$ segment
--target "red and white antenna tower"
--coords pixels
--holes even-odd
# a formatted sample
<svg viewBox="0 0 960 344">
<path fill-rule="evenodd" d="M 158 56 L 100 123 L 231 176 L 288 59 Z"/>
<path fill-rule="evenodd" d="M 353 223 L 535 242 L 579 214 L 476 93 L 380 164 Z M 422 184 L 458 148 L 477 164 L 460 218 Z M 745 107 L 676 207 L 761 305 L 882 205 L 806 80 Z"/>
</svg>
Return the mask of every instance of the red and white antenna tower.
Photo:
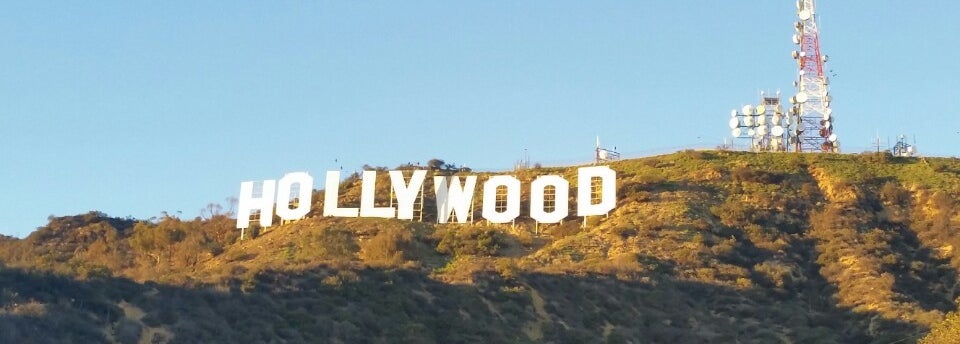
<svg viewBox="0 0 960 344">
<path fill-rule="evenodd" d="M 814 0 L 797 0 L 798 20 L 795 24 L 796 33 L 793 37 L 793 42 L 799 46 L 799 50 L 792 51 L 793 56 L 798 62 L 799 67 L 798 80 L 794 83 L 797 88 L 797 94 L 790 99 L 792 106 L 790 112 L 792 120 L 796 123 L 793 141 L 797 152 L 839 152 L 839 142 L 835 133 L 835 122 L 830 105 L 831 98 L 828 91 L 829 80 L 824 74 L 825 65 L 828 59 L 827 55 L 820 54 L 819 29 L 817 24 Z"/>
</svg>

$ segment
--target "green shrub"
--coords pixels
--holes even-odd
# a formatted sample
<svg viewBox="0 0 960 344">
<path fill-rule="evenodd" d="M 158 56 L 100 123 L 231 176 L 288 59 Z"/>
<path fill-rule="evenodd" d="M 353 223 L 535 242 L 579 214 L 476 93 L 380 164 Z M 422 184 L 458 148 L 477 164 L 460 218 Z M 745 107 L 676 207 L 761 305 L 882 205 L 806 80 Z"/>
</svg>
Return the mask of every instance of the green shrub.
<svg viewBox="0 0 960 344">
<path fill-rule="evenodd" d="M 437 246 L 437 251 L 441 253 L 455 256 L 468 255 L 493 256 L 497 255 L 500 249 L 505 243 L 503 235 L 494 229 L 486 228 L 478 228 L 475 229 L 447 230 L 442 236 Z"/>
<path fill-rule="evenodd" d="M 318 255 L 326 259 L 343 260 L 348 260 L 353 258 L 359 249 L 354 232 L 345 228 L 334 227 L 332 228 L 326 228 L 320 231 L 307 236 L 304 245 L 304 251 L 297 254 L 302 258 Z"/>
<path fill-rule="evenodd" d="M 943 321 L 934 325 L 929 333 L 918 342 L 920 344 L 951 344 L 960 343 L 960 314 L 953 312 L 948 315 Z"/>
</svg>

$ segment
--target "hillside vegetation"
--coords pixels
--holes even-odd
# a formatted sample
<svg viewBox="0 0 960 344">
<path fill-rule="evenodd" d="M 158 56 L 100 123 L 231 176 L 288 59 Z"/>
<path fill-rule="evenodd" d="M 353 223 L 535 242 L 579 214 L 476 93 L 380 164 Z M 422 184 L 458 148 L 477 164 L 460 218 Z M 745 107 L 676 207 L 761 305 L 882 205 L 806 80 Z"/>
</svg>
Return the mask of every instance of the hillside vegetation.
<svg viewBox="0 0 960 344">
<path fill-rule="evenodd" d="M 254 231 L 242 242 L 230 213 L 210 205 L 201 218 L 185 219 L 169 216 L 145 220 L 113 218 L 98 212 L 54 218 L 24 239 L 0 238 L 0 342 L 234 343 L 239 342 L 430 343 L 912 343 L 922 339 L 928 343 L 955 343 L 960 333 L 960 318 L 956 315 L 960 265 L 960 160 L 939 158 L 895 158 L 888 155 L 765 154 L 713 151 L 686 151 L 668 155 L 611 163 L 618 176 L 618 206 L 608 217 L 570 218 L 560 224 L 536 226 L 525 214 L 513 225 L 491 225 L 480 220 L 478 191 L 475 223 L 437 225 L 433 199 L 426 199 L 425 222 L 380 219 L 324 218 L 315 213 L 300 221 Z M 513 172 L 525 184 L 540 174 L 561 174 L 575 185 L 576 168 L 545 168 Z M 360 182 L 351 177 L 341 184 L 341 205 L 359 205 Z M 385 174 L 378 184 L 378 200 L 388 200 L 389 184 Z M 317 196 L 313 212 L 323 209 Z"/>
</svg>

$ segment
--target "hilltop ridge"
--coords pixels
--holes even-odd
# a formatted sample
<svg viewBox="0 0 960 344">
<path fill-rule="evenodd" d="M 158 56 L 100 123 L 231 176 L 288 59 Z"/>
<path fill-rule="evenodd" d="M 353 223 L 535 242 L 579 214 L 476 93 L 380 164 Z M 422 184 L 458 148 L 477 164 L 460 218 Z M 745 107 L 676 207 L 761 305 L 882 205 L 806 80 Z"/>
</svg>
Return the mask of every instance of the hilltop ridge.
<svg viewBox="0 0 960 344">
<path fill-rule="evenodd" d="M 152 220 L 118 219 L 98 212 L 53 218 L 25 239 L 0 239 L 0 341 L 21 341 L 52 332 L 51 341 L 134 342 L 556 342 L 662 343 L 733 342 L 835 343 L 916 341 L 957 307 L 960 233 L 960 213 L 955 200 L 960 194 L 960 160 L 944 158 L 902 158 L 881 154 L 859 155 L 687 151 L 608 164 L 618 174 L 617 207 L 607 217 L 569 218 L 561 224 L 535 226 L 523 213 L 515 225 L 437 224 L 432 199 L 425 200 L 424 221 L 321 217 L 319 196 L 306 219 L 265 229 L 240 242 L 230 214 L 210 212 L 206 218 L 184 219 L 168 216 Z M 575 168 L 544 168 L 515 171 L 521 181 L 547 173 L 574 179 Z M 358 205 L 361 186 L 355 177 L 341 183 L 340 203 Z M 378 199 L 387 199 L 389 182 L 378 183 Z"/>
</svg>

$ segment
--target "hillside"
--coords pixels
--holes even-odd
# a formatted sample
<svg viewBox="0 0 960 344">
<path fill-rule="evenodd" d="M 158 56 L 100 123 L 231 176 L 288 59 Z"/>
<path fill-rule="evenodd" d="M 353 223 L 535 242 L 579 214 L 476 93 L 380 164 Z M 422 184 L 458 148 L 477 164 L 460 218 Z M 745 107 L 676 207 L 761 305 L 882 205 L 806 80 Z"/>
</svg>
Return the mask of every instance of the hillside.
<svg viewBox="0 0 960 344">
<path fill-rule="evenodd" d="M 688 151 L 610 164 L 618 175 L 618 207 L 607 217 L 591 217 L 584 229 L 578 216 L 536 229 L 524 214 L 516 225 L 436 224 L 432 200 L 427 199 L 425 221 L 309 217 L 297 222 L 258 230 L 255 236 L 239 242 L 234 219 L 213 205 L 201 219 L 181 219 L 169 216 L 146 220 L 113 218 L 99 212 L 52 218 L 25 239 L 0 238 L 0 342 L 51 342 L 192 343 L 196 342 L 467 343 L 914 343 L 957 308 L 960 235 L 960 160 L 940 158 L 897 158 L 881 154 L 854 155 Z M 518 170 L 514 175 L 526 182 L 541 174 L 561 174 L 573 182 L 575 168 Z M 342 183 L 341 204 L 358 205 L 361 184 L 351 177 Z M 378 199 L 387 199 L 387 183 L 379 183 Z"/>
</svg>

